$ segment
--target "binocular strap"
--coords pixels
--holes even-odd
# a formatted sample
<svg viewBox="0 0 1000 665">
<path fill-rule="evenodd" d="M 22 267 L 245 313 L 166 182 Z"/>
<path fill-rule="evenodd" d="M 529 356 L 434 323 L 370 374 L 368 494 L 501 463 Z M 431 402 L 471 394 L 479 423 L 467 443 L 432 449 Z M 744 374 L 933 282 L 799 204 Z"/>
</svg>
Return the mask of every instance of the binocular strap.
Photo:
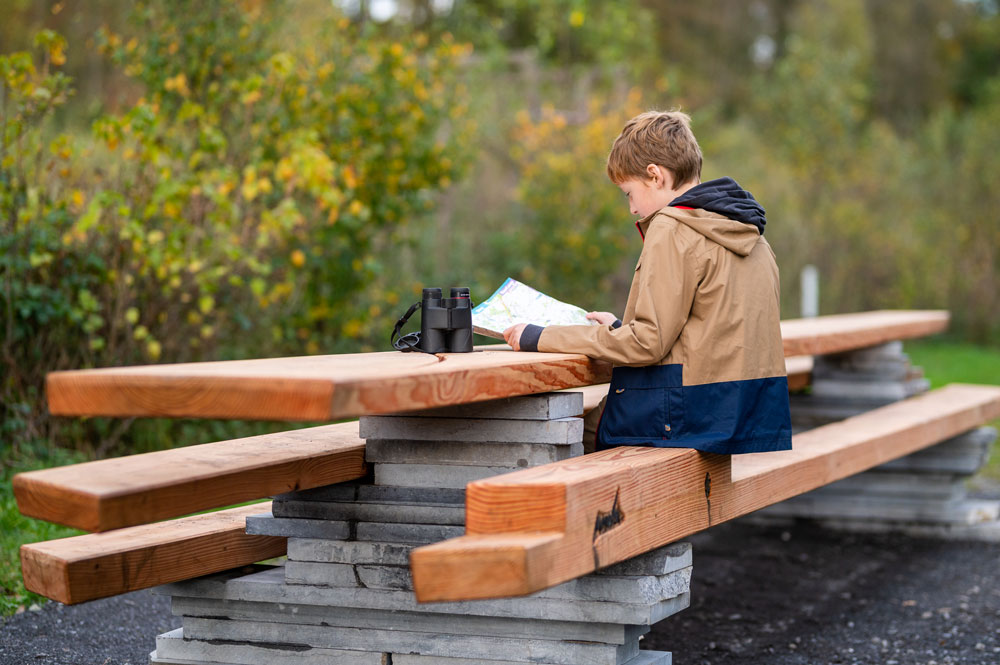
<svg viewBox="0 0 1000 665">
<path fill-rule="evenodd" d="M 391 334 L 390 341 L 392 345 L 396 350 L 404 352 L 415 351 L 433 354 L 420 348 L 420 332 L 411 332 L 396 339 L 403 327 L 417 309 L 421 307 L 421 301 L 416 301 L 407 311 L 403 316 L 398 319 Z"/>
</svg>

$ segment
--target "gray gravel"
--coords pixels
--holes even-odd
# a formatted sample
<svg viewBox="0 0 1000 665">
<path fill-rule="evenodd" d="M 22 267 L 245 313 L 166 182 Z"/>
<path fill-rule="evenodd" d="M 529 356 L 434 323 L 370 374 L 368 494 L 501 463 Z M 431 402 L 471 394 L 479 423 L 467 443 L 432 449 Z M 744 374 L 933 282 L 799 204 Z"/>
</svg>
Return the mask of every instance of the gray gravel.
<svg viewBox="0 0 1000 665">
<path fill-rule="evenodd" d="M 676 665 L 765 663 L 769 665 L 945 665 L 996 665 L 1000 659 L 1000 544 L 944 542 L 883 535 L 848 535 L 825 531 L 805 523 L 786 529 L 767 529 L 739 523 L 722 525 L 693 538 L 695 563 L 691 608 L 658 624 L 643 642 L 644 648 L 673 651 Z M 179 620 L 170 614 L 168 600 L 146 591 L 72 607 L 52 603 L 7 619 L 0 626 L 0 665 L 40 663 L 66 665 L 138 665 L 147 663 L 157 634 L 179 627 Z"/>
</svg>

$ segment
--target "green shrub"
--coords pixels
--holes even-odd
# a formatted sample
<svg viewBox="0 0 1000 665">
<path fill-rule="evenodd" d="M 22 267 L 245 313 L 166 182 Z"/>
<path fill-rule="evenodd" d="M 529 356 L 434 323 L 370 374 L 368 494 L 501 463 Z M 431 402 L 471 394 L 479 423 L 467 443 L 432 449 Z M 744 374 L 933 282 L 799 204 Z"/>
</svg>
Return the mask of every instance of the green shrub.
<svg viewBox="0 0 1000 665">
<path fill-rule="evenodd" d="M 435 194 L 460 174 L 457 148 L 468 132 L 462 86 L 452 84 L 457 62 L 469 49 L 446 38 L 432 44 L 419 34 L 398 42 L 352 25 L 326 3 L 314 3 L 310 19 L 318 35 L 283 50 L 274 35 L 282 29 L 283 3 L 202 3 L 155 1 L 135 4 L 130 35 L 101 31 L 96 42 L 133 82 L 136 97 L 123 111 L 98 118 L 91 138 L 60 137 L 45 148 L 46 120 L 68 94 L 68 80 L 51 69 L 62 61 L 65 42 L 52 32 L 41 35 L 42 64 L 23 52 L 2 58 L 5 112 L 0 197 L 3 218 L 0 309 L 3 313 L 4 428 L 17 438 L 50 436 L 41 390 L 45 373 L 54 369 L 200 359 L 359 350 L 370 322 L 401 296 L 390 290 L 378 294 L 380 301 L 358 295 L 375 283 L 388 260 L 373 249 L 387 244 L 404 226 L 418 223 L 433 206 Z M 112 425 L 96 420 L 88 425 L 100 439 Z"/>
</svg>

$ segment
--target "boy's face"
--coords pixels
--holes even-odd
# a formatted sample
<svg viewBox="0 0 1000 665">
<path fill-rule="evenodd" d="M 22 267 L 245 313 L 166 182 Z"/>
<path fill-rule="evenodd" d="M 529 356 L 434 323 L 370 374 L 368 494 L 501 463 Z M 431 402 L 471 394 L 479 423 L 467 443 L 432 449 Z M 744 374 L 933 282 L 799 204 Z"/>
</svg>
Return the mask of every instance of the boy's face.
<svg viewBox="0 0 1000 665">
<path fill-rule="evenodd" d="M 673 175 L 667 168 L 651 164 L 647 168 L 648 178 L 630 178 L 618 184 L 619 188 L 625 193 L 629 203 L 629 208 L 631 213 L 643 218 L 665 207 L 679 195 L 696 183 L 685 183 L 675 189 L 673 185 Z"/>
</svg>

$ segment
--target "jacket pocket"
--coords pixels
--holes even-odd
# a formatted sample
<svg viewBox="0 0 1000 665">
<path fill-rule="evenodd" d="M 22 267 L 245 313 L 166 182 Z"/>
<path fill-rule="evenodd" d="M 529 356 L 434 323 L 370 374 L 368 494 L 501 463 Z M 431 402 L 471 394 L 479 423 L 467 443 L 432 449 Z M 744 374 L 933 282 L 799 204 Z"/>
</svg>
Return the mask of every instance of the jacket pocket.
<svg viewBox="0 0 1000 665">
<path fill-rule="evenodd" d="M 640 367 L 618 367 L 613 369 L 611 384 L 598 434 L 599 441 L 604 445 L 652 445 L 673 439 L 679 430 L 679 419 L 682 409 L 681 385 L 682 381 L 682 365 L 671 365 Z"/>
</svg>

